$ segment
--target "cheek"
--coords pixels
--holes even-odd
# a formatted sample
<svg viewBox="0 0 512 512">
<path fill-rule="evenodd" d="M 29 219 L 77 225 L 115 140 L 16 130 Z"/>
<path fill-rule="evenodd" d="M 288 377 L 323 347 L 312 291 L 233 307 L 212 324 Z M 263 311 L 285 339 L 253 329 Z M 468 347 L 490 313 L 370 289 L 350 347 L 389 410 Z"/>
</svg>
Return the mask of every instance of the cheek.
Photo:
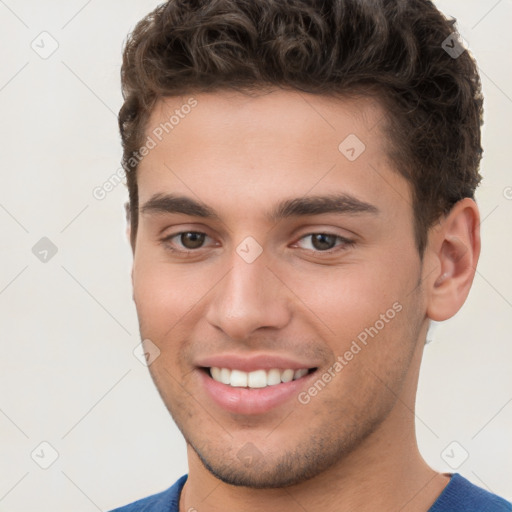
<svg viewBox="0 0 512 512">
<path fill-rule="evenodd" d="M 317 271 L 309 276 L 303 274 L 293 288 L 297 295 L 309 308 L 315 314 L 336 332 L 342 332 L 349 328 L 358 326 L 363 329 L 369 321 L 373 322 L 403 296 L 400 284 L 390 276 L 388 271 L 385 275 L 368 265 L 360 264 L 352 267 L 329 268 L 324 277 Z"/>
<path fill-rule="evenodd" d="M 135 257 L 133 271 L 133 293 L 142 335 L 153 340 L 158 344 L 184 338 L 190 335 L 191 330 L 205 313 L 205 308 L 209 298 L 209 293 L 215 286 L 222 274 L 210 266 L 195 263 L 187 264 L 172 264 L 161 255 L 150 249 L 143 250 Z"/>
<path fill-rule="evenodd" d="M 194 288 L 187 284 L 187 276 L 179 273 L 169 265 L 147 257 L 135 257 L 133 272 L 133 295 L 141 327 L 149 328 L 152 333 L 144 333 L 148 337 L 160 337 L 182 318 L 190 308 L 190 303 L 194 297 Z"/>
<path fill-rule="evenodd" d="M 401 341 L 411 336 L 406 318 L 414 319 L 421 316 L 421 304 L 417 303 L 416 294 L 411 292 L 417 283 L 420 269 L 413 253 L 406 255 L 402 253 L 399 265 L 393 255 L 372 258 L 365 262 L 361 261 L 349 266 L 326 267 L 323 275 L 317 270 L 309 275 L 305 273 L 295 281 L 294 291 L 316 318 L 326 327 L 323 331 L 332 350 L 337 355 L 342 354 L 349 348 L 353 340 L 369 341 L 375 338 L 386 340 L 385 346 L 374 348 L 378 351 L 383 350 L 389 351 L 392 345 L 398 350 L 408 350 Z"/>
<path fill-rule="evenodd" d="M 139 259 L 134 262 L 133 283 L 134 297 L 139 323 L 141 339 L 148 339 L 159 348 L 159 355 L 148 368 L 157 388 L 168 407 L 172 404 L 178 404 L 178 409 L 184 405 L 180 403 L 180 386 L 177 382 L 183 379 L 181 368 L 186 366 L 183 360 L 184 355 L 183 344 L 190 334 L 190 326 L 189 322 L 194 312 L 193 306 L 199 301 L 198 291 L 190 285 L 188 277 L 168 264 Z"/>
</svg>

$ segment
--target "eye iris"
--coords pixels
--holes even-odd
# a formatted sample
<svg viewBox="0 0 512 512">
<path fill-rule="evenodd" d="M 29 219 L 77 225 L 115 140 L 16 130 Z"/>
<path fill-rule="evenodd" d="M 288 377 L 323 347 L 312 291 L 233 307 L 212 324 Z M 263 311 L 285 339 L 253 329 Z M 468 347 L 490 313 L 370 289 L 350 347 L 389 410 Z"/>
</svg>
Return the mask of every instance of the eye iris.
<svg viewBox="0 0 512 512">
<path fill-rule="evenodd" d="M 192 249 L 200 247 L 203 244 L 205 235 L 203 233 L 191 232 L 186 232 L 181 234 L 180 238 L 181 244 L 188 249 Z"/>
<path fill-rule="evenodd" d="M 315 248 L 319 250 L 327 250 L 333 248 L 335 244 L 336 240 L 336 236 L 320 233 L 312 235 L 312 243 Z"/>
</svg>

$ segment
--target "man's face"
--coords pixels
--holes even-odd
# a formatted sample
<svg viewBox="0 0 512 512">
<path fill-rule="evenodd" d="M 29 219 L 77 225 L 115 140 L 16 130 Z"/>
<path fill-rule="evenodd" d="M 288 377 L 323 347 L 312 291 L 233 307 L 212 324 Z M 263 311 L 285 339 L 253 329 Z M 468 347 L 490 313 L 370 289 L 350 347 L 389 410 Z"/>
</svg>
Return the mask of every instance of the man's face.
<svg viewBox="0 0 512 512">
<path fill-rule="evenodd" d="M 425 301 L 420 283 L 422 268 L 414 242 L 411 192 L 408 184 L 391 166 L 386 157 L 387 143 L 379 125 L 384 111 L 371 99 L 343 100 L 292 92 L 277 91 L 253 97 L 232 92 L 204 93 L 182 98 L 169 98 L 157 105 L 147 128 L 149 153 L 140 164 L 138 178 L 140 211 L 133 266 L 134 295 L 142 338 L 155 344 L 161 352 L 150 366 L 151 375 L 166 405 L 191 448 L 214 475 L 229 483 L 257 487 L 274 487 L 301 482 L 338 463 L 384 429 L 393 414 L 398 398 L 406 395 L 414 385 L 417 368 L 412 361 L 425 325 Z M 333 204 L 317 199 L 340 196 Z M 207 207 L 201 211 L 192 208 L 191 201 Z M 168 196 L 188 198 L 189 202 L 170 200 Z"/>
</svg>

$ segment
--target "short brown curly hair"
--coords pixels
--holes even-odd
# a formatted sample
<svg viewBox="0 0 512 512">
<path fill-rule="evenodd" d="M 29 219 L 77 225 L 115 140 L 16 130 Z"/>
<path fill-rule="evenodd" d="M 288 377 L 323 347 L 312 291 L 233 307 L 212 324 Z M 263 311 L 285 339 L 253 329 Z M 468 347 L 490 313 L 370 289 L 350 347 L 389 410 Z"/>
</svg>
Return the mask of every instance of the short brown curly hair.
<svg viewBox="0 0 512 512">
<path fill-rule="evenodd" d="M 399 172 L 410 182 L 412 188 L 416 243 L 421 256 L 425 250 L 428 229 L 458 201 L 466 197 L 472 197 L 481 179 L 479 168 L 482 153 L 480 128 L 482 124 L 483 99 L 476 63 L 466 50 L 460 56 L 446 51 L 457 43 L 454 34 L 455 20 L 447 20 L 429 0 L 169 0 L 142 19 L 129 36 L 125 45 L 121 75 L 124 103 L 119 113 L 119 124 L 123 147 L 123 165 L 127 178 L 132 247 L 135 247 L 138 216 L 137 160 L 131 157 L 143 145 L 148 120 L 156 101 L 162 97 L 226 89 L 249 92 L 272 86 L 331 96 L 356 93 L 377 95 L 386 112 L 386 132 L 393 142 L 389 156 Z"/>
</svg>

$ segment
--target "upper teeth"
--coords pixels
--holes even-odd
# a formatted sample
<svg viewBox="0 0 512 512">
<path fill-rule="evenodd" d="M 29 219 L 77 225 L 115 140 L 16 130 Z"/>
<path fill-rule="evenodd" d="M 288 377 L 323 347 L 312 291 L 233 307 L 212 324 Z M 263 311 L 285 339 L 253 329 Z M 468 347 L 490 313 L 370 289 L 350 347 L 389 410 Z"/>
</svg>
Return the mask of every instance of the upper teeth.
<svg viewBox="0 0 512 512">
<path fill-rule="evenodd" d="M 250 372 L 246 372 L 234 369 L 211 367 L 210 374 L 214 380 L 226 384 L 236 387 L 263 388 L 267 386 L 275 385 L 292 381 L 301 378 L 309 372 L 306 368 L 297 370 L 289 369 L 282 370 L 276 369 L 265 370 L 261 369 Z"/>
</svg>

